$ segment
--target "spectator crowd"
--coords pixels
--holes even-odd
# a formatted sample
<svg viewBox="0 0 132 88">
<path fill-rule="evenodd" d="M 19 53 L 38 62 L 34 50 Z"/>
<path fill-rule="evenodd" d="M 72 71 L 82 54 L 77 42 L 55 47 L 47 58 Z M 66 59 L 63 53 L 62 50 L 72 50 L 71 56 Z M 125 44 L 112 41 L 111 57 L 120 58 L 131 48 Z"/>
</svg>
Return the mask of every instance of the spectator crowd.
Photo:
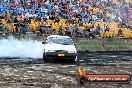
<svg viewBox="0 0 132 88">
<path fill-rule="evenodd" d="M 93 39 L 95 35 L 98 35 L 102 37 L 119 37 L 132 38 L 132 3 L 127 0 L 13 0 L 1 0 L 0 3 L 0 32 L 5 33 L 15 33 L 26 34 L 27 32 L 31 32 L 41 34 L 53 34 L 68 35 L 74 37 L 78 35 L 85 35 L 88 37 L 93 37 Z"/>
</svg>

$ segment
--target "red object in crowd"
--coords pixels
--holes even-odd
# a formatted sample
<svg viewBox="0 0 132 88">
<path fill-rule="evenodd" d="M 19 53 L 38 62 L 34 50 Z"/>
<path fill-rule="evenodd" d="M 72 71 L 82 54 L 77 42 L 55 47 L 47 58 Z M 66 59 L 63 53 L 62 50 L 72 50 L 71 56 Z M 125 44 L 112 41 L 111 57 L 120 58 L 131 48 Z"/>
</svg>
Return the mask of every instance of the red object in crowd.
<svg viewBox="0 0 132 88">
<path fill-rule="evenodd" d="M 77 13 L 75 12 L 73 12 L 72 15 L 72 17 L 76 17 Z"/>
<path fill-rule="evenodd" d="M 41 1 L 41 0 L 37 0 L 39 4 Z"/>
<path fill-rule="evenodd" d="M 19 0 L 13 0 L 16 6 L 23 6 L 23 4 L 21 4 L 17 1 Z"/>
<path fill-rule="evenodd" d="M 65 28 L 66 30 L 64 31 L 68 31 L 69 30 L 69 26 L 66 26 Z"/>
<path fill-rule="evenodd" d="M 46 7 L 46 2 L 45 3 L 44 1 L 43 6 Z"/>
<path fill-rule="evenodd" d="M 36 2 L 37 1 L 39 3 L 42 1 L 40 0 L 31 0 L 32 2 Z"/>
</svg>

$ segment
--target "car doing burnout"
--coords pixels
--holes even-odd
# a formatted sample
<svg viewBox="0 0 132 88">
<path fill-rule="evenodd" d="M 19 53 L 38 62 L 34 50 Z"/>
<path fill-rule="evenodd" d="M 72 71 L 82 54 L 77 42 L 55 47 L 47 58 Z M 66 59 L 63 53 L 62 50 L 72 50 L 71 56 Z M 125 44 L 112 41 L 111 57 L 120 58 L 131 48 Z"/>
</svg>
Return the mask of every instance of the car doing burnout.
<svg viewBox="0 0 132 88">
<path fill-rule="evenodd" d="M 50 35 L 50 37 L 49 35 L 43 43 L 42 41 L 43 47 L 43 57 L 44 61 L 59 59 L 67 59 L 73 61 L 75 61 L 77 58 L 77 51 L 73 41 L 70 37 L 66 36 L 54 35 Z"/>
</svg>

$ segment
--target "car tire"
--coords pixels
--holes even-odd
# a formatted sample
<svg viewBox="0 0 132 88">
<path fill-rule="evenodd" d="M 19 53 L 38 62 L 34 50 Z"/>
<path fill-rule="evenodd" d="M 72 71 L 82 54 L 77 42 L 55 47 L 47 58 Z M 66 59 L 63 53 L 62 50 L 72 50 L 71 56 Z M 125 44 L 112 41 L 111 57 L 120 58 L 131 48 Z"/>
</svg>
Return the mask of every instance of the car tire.
<svg viewBox="0 0 132 88">
<path fill-rule="evenodd" d="M 76 62 L 74 58 L 72 61 L 74 64 Z"/>
<path fill-rule="evenodd" d="M 43 58 L 44 62 L 48 62 L 48 61 L 46 57 L 44 52 L 43 54 Z"/>
</svg>

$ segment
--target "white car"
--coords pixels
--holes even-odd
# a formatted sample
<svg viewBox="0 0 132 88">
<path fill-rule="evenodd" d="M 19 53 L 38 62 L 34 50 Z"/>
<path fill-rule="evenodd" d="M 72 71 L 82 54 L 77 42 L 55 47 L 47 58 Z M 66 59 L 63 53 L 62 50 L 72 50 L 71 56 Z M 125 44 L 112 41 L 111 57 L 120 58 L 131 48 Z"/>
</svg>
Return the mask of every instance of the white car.
<svg viewBox="0 0 132 88">
<path fill-rule="evenodd" d="M 42 46 L 43 52 L 43 57 L 44 61 L 52 60 L 53 61 L 56 59 L 67 59 L 72 61 L 76 61 L 77 59 L 77 51 L 73 41 L 70 37 L 66 36 L 54 35 L 50 35 L 50 37 L 49 35 L 43 43 L 42 41 L 43 46 L 42 44 L 43 48 Z"/>
</svg>

